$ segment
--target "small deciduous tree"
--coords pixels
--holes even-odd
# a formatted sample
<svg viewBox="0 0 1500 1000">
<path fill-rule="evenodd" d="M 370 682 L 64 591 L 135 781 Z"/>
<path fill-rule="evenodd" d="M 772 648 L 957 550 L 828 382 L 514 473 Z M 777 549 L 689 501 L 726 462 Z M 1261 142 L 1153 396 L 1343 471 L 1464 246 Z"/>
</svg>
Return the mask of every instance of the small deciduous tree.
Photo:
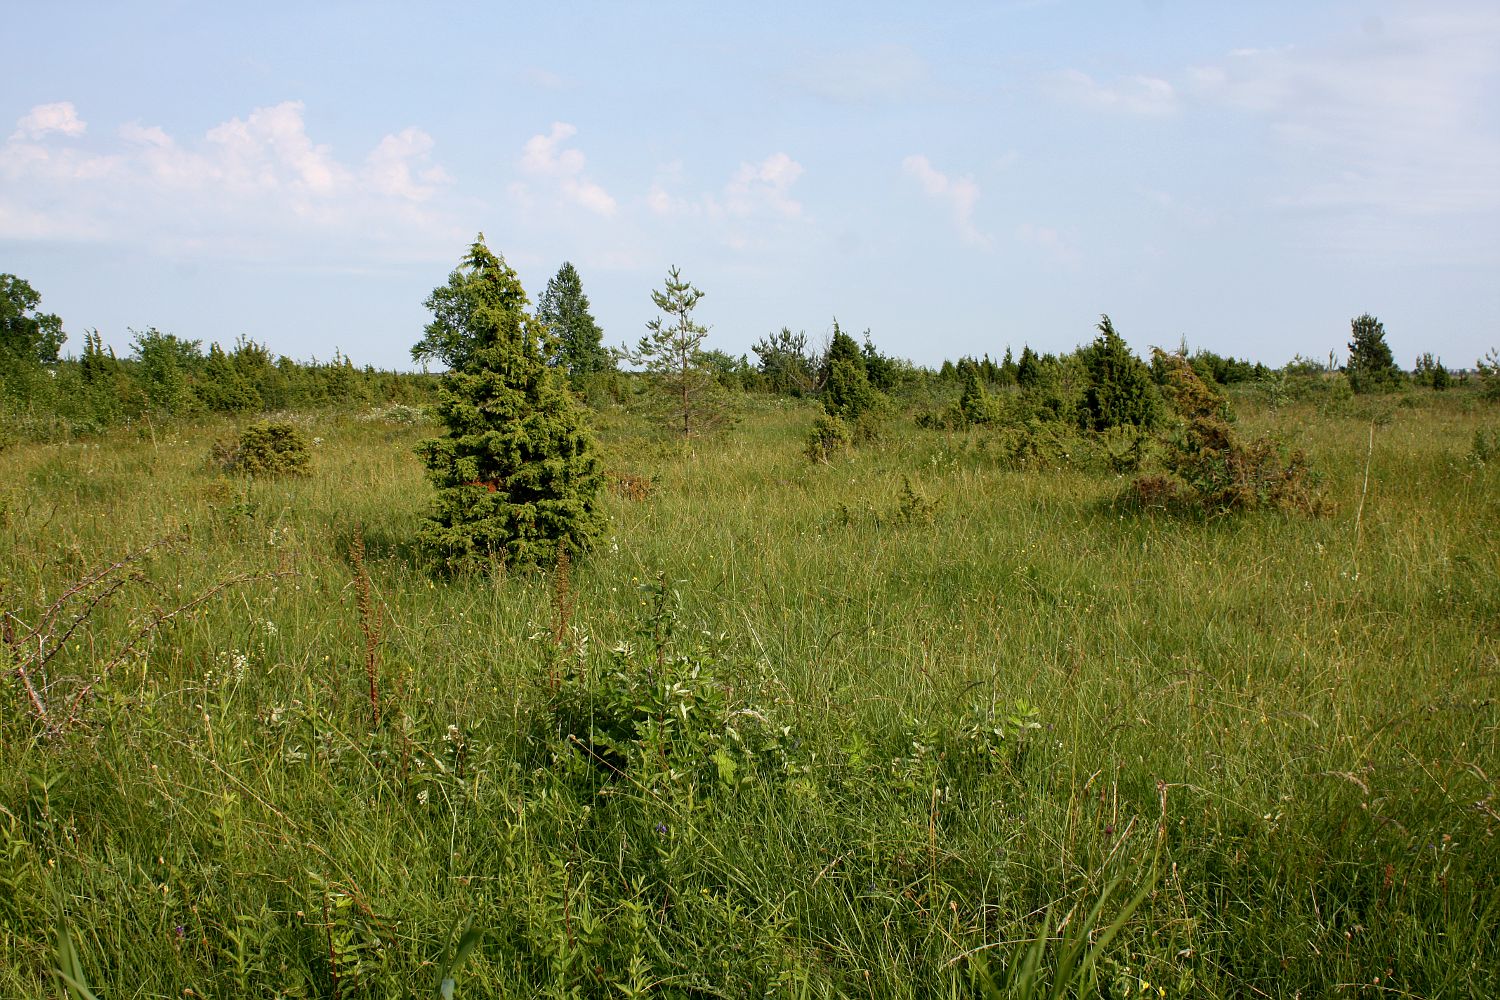
<svg viewBox="0 0 1500 1000">
<path fill-rule="evenodd" d="M 1351 320 L 1352 339 L 1348 346 L 1349 354 L 1346 371 L 1352 390 L 1357 393 L 1366 393 L 1384 391 L 1395 387 L 1401 379 L 1401 372 L 1386 341 L 1383 323 L 1368 313 Z"/>
<path fill-rule="evenodd" d="M 663 314 L 647 323 L 648 335 L 641 338 L 635 350 L 623 352 L 627 361 L 644 369 L 664 408 L 667 423 L 684 438 L 698 436 L 717 428 L 725 420 L 727 408 L 722 388 L 702 346 L 709 330 L 694 319 L 694 312 L 704 293 L 682 278 L 678 267 L 669 268 L 663 289 L 651 293 L 654 304 Z"/>
<path fill-rule="evenodd" d="M 37 312 L 42 298 L 27 281 L 12 274 L 0 274 L 0 362 L 8 367 L 19 364 L 31 366 L 56 364 L 61 346 L 65 339 L 60 318 L 54 314 Z"/>
<path fill-rule="evenodd" d="M 591 313 L 589 301 L 582 288 L 580 277 L 571 262 L 564 262 L 548 284 L 538 303 L 536 319 L 547 325 L 556 346 L 550 361 L 567 372 L 571 381 L 576 385 L 589 375 L 613 368 L 612 356 L 602 345 L 602 330 Z"/>
<path fill-rule="evenodd" d="M 413 353 L 416 358 L 435 357 L 450 365 L 441 385 L 435 412 L 445 426 L 444 436 L 424 442 L 419 449 L 438 495 L 422 533 L 422 544 L 444 567 L 487 571 L 498 565 L 521 568 L 552 563 L 564 551 L 576 556 L 600 531 L 604 520 L 597 501 L 603 479 L 593 438 L 585 425 L 582 411 L 547 360 L 550 344 L 545 328 L 526 312 L 527 298 L 515 272 L 486 246 L 481 234 L 447 284 L 433 291 L 426 304 L 435 315 Z"/>
</svg>

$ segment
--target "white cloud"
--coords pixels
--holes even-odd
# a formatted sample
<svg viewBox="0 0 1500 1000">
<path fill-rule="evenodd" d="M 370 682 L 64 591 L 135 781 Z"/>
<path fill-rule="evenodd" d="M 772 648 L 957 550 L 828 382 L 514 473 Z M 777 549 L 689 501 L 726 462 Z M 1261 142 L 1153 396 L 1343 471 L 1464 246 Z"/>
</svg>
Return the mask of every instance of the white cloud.
<svg viewBox="0 0 1500 1000">
<path fill-rule="evenodd" d="M 244 120 L 235 118 L 210 130 L 205 138 L 220 148 L 220 154 L 209 159 L 220 178 L 233 189 L 294 189 L 325 196 L 349 181 L 349 172 L 334 160 L 329 147 L 314 144 L 304 129 L 302 101 L 290 101 L 267 108 L 256 109 Z"/>
<path fill-rule="evenodd" d="M 421 129 L 409 127 L 396 134 L 386 136 L 366 158 L 365 173 L 372 188 L 380 193 L 413 201 L 424 201 L 432 197 L 440 186 L 450 182 L 451 178 L 443 168 L 433 163 L 430 154 L 435 144 L 433 138 Z"/>
<path fill-rule="evenodd" d="M 555 122 L 548 133 L 535 135 L 524 144 L 519 168 L 525 173 L 551 183 L 566 200 L 597 214 L 608 216 L 617 212 L 617 202 L 602 186 L 583 176 L 586 156 L 575 148 L 563 148 L 565 143 L 578 133 L 576 127 L 567 123 Z"/>
<path fill-rule="evenodd" d="M 764 207 L 785 218 L 798 218 L 802 213 L 802 204 L 788 196 L 788 191 L 804 171 L 803 167 L 783 151 L 769 156 L 759 164 L 742 163 L 725 188 L 725 205 L 730 214 L 743 217 L 755 213 Z"/>
<path fill-rule="evenodd" d="M 1131 76 L 1109 86 L 1099 83 L 1086 73 L 1069 69 L 1057 75 L 1055 82 L 1056 90 L 1064 98 L 1087 107 L 1103 111 L 1121 112 L 1133 115 L 1156 116 L 1171 114 L 1178 106 L 1176 90 L 1170 82 L 1159 78 L 1142 75 Z"/>
<path fill-rule="evenodd" d="M 1448 10 L 1424 5 L 1403 16 L 1388 18 L 1324 46 L 1236 51 L 1217 64 L 1192 68 L 1188 73 L 1192 94 L 1204 104 L 1264 119 L 1274 149 L 1283 155 L 1286 170 L 1274 203 L 1300 210 L 1321 209 L 1434 218 L 1500 210 L 1500 137 L 1494 125 L 1494 86 L 1500 74 L 1500 12 L 1493 9 Z"/>
<path fill-rule="evenodd" d="M 916 179 L 928 196 L 947 204 L 953 216 L 954 222 L 964 240 L 977 246 L 989 247 L 991 239 L 979 231 L 974 222 L 973 216 L 980 193 L 979 185 L 970 176 L 952 177 L 937 170 L 925 155 L 915 154 L 906 157 L 902 162 L 903 171 Z"/>
<path fill-rule="evenodd" d="M 9 137 L 13 140 L 20 139 L 35 140 L 54 132 L 73 137 L 82 136 L 88 125 L 77 116 L 76 109 L 72 102 L 63 101 L 34 106 L 29 113 L 18 120 L 16 131 Z"/>
<path fill-rule="evenodd" d="M 33 139 L 34 130 L 20 130 L 0 148 L 0 237 L 92 241 L 138 241 L 160 252 L 280 259 L 325 253 L 344 256 L 352 243 L 366 257 L 446 254 L 464 235 L 446 216 L 423 208 L 450 179 L 430 158 L 434 140 L 420 129 L 410 128 L 383 137 L 360 165 L 341 163 L 328 145 L 315 142 L 307 133 L 301 102 L 289 101 L 214 125 L 200 139 L 181 142 L 160 127 L 131 122 L 120 126 L 113 138 L 57 150 Z M 78 118 L 69 105 L 69 114 L 48 119 L 60 128 Z"/>
<path fill-rule="evenodd" d="M 676 193 L 687 185 L 680 160 L 663 165 L 645 198 L 647 209 L 659 217 L 697 220 L 724 245 L 739 252 L 761 246 L 775 229 L 793 223 L 807 225 L 803 204 L 791 195 L 792 188 L 805 172 L 803 166 L 785 152 L 775 152 L 758 162 L 742 162 L 719 190 L 693 195 Z"/>
</svg>

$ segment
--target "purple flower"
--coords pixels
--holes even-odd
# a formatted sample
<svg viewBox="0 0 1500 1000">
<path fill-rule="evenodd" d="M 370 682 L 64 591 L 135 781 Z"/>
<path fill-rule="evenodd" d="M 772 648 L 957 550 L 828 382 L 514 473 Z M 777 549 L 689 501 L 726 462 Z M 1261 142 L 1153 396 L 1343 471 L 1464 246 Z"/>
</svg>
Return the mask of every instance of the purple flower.
<svg viewBox="0 0 1500 1000">
<path fill-rule="evenodd" d="M 655 828 L 658 835 L 665 836 L 668 834 L 668 827 L 663 823 L 658 823 Z"/>
<path fill-rule="evenodd" d="M 185 938 L 185 925 L 177 925 L 175 928 L 175 932 L 178 938 L 181 939 Z"/>
</svg>

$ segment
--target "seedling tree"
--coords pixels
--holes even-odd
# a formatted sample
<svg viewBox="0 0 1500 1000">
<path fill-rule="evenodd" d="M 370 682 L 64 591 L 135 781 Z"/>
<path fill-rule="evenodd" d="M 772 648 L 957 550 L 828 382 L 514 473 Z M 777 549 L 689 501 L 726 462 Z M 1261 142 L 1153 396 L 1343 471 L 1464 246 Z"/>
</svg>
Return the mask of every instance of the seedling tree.
<svg viewBox="0 0 1500 1000">
<path fill-rule="evenodd" d="M 438 495 L 420 537 L 425 549 L 447 568 L 487 571 L 497 566 L 522 567 L 552 564 L 562 551 L 576 556 L 603 527 L 598 495 L 603 479 L 595 443 L 559 372 L 546 363 L 552 346 L 545 327 L 525 311 L 528 301 L 515 271 L 486 247 L 481 234 L 446 285 L 435 289 L 425 304 L 435 315 L 412 354 L 415 360 L 438 359 L 450 365 L 441 385 L 436 411 L 447 432 L 418 447 Z"/>
<path fill-rule="evenodd" d="M 707 354 L 701 348 L 709 329 L 693 320 L 693 312 L 704 293 L 681 278 L 679 267 L 670 267 L 663 290 L 651 292 L 654 304 L 664 314 L 647 323 L 648 335 L 641 338 L 635 350 L 623 353 L 628 362 L 642 367 L 666 404 L 667 419 L 670 426 L 685 438 L 703 434 L 723 422 L 725 409 L 722 390 L 716 379 Z"/>
</svg>

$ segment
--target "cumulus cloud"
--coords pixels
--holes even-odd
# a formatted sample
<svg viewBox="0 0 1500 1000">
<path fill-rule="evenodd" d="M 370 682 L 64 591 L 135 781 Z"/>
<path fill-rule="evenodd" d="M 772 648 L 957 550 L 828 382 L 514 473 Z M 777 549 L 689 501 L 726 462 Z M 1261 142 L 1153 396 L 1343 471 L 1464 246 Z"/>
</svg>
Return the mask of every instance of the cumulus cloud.
<svg viewBox="0 0 1500 1000">
<path fill-rule="evenodd" d="M 695 194 L 678 193 L 686 184 L 682 163 L 675 161 L 663 166 L 646 196 L 646 207 L 658 217 L 690 218 L 711 224 L 711 230 L 722 244 L 738 251 L 757 246 L 770 227 L 806 222 L 803 204 L 792 196 L 792 189 L 804 172 L 803 166 L 785 152 L 775 152 L 758 162 L 742 162 L 719 190 Z"/>
<path fill-rule="evenodd" d="M 113 137 L 83 146 L 51 142 L 52 134 L 81 135 L 84 127 L 70 103 L 65 112 L 32 110 L 0 150 L 0 237 L 75 240 L 138 240 L 164 252 L 217 253 L 232 256 L 300 256 L 314 247 L 337 253 L 343 239 L 359 245 L 365 253 L 378 254 L 382 247 L 406 257 L 439 240 L 444 247 L 462 237 L 445 217 L 422 208 L 450 179 L 432 160 L 433 139 L 417 127 L 384 136 L 361 163 L 346 163 L 307 133 L 302 102 L 287 101 L 218 124 L 196 139 L 181 141 L 159 126 L 131 122 L 121 125 Z"/>
<path fill-rule="evenodd" d="M 781 216 L 794 219 L 802 214 L 802 204 L 789 196 L 788 191 L 804 171 L 803 167 L 783 151 L 769 156 L 758 164 L 743 163 L 726 186 L 726 207 L 731 214 L 742 216 L 750 215 L 764 207 Z"/>
<path fill-rule="evenodd" d="M 32 108 L 30 112 L 18 120 L 16 130 L 9 139 L 38 139 L 50 133 L 59 133 L 67 136 L 76 137 L 85 134 L 87 124 L 79 118 L 72 102 L 64 101 L 38 105 Z"/>
<path fill-rule="evenodd" d="M 978 246 L 989 247 L 991 240 L 977 229 L 973 218 L 980 191 L 979 185 L 970 176 L 952 177 L 936 169 L 925 155 L 915 154 L 906 157 L 902 162 L 903 171 L 914 178 L 929 197 L 946 204 L 961 235 L 965 241 Z"/>
<path fill-rule="evenodd" d="M 1178 109 L 1178 97 L 1176 90 L 1170 82 L 1159 78 L 1142 75 L 1133 75 L 1110 85 L 1100 83 L 1087 74 L 1077 70 L 1066 70 L 1059 74 L 1054 82 L 1057 92 L 1066 99 L 1083 106 L 1099 110 L 1145 116 L 1158 116 L 1170 114 Z"/>
<path fill-rule="evenodd" d="M 382 194 L 418 202 L 431 198 L 440 186 L 451 182 L 452 178 L 443 168 L 431 162 L 431 152 L 435 144 L 432 137 L 420 129 L 410 126 L 398 133 L 384 137 L 374 150 L 367 156 L 365 170 L 372 188 Z"/>
<path fill-rule="evenodd" d="M 613 215 L 617 209 L 617 202 L 603 187 L 583 176 L 586 156 L 577 148 L 565 148 L 564 144 L 578 133 L 576 127 L 567 123 L 555 122 L 548 133 L 535 135 L 525 143 L 519 165 L 522 172 L 555 187 L 564 199 L 589 211 L 606 216 Z"/>
</svg>

